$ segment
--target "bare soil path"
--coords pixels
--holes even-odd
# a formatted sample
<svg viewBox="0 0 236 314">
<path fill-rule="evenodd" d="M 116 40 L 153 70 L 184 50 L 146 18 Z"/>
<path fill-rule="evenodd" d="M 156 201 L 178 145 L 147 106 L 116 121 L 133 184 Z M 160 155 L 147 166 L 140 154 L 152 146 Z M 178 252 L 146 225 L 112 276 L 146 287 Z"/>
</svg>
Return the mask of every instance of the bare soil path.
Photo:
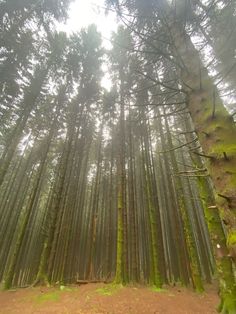
<svg viewBox="0 0 236 314">
<path fill-rule="evenodd" d="M 160 290 L 140 286 L 138 287 L 122 287 L 109 284 L 88 284 L 80 286 L 72 286 L 64 287 L 64 286 L 52 288 L 41 287 L 21 289 L 0 292 L 0 313 L 3 314 L 95 314 L 162 314 L 200 314 L 217 313 L 216 308 L 219 302 L 219 298 L 215 287 L 209 286 L 205 293 L 199 294 L 185 288 L 181 288 L 177 287 Z"/>
</svg>

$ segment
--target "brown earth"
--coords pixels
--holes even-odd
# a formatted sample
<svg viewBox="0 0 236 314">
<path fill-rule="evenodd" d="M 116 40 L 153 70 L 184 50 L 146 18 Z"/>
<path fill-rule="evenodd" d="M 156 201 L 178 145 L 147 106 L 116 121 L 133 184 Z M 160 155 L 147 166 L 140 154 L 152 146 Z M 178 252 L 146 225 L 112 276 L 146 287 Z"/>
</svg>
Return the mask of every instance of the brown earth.
<svg viewBox="0 0 236 314">
<path fill-rule="evenodd" d="M 135 286 L 126 287 L 114 286 L 110 284 L 88 284 L 80 286 L 58 287 L 53 288 L 39 287 L 13 290 L 0 292 L 0 314 L 47 314 L 51 313 L 62 314 L 143 314 L 165 313 L 182 314 L 202 313 L 200 314 L 217 313 L 216 308 L 219 302 L 219 298 L 217 294 L 216 288 L 211 286 L 206 289 L 206 292 L 199 294 L 191 290 L 181 287 L 169 287 L 165 290 L 157 290 L 146 287 L 133 287 Z"/>
</svg>

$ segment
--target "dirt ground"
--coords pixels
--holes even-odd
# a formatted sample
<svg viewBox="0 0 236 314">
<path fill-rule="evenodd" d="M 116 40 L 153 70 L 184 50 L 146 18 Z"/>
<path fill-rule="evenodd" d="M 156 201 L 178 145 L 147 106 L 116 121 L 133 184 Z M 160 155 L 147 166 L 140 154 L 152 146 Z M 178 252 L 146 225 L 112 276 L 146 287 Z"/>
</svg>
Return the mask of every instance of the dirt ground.
<svg viewBox="0 0 236 314">
<path fill-rule="evenodd" d="M 215 287 L 208 287 L 205 293 L 199 294 L 185 288 L 176 287 L 159 290 L 147 287 L 126 287 L 116 286 L 109 284 L 88 284 L 80 286 L 62 286 L 54 288 L 38 287 L 13 290 L 0 292 L 0 313 L 3 314 L 47 314 L 51 313 L 62 314 L 140 314 L 155 314 L 159 313 L 188 314 L 196 313 L 202 314 L 213 313 L 217 313 L 216 308 L 219 302 L 219 298 Z"/>
</svg>

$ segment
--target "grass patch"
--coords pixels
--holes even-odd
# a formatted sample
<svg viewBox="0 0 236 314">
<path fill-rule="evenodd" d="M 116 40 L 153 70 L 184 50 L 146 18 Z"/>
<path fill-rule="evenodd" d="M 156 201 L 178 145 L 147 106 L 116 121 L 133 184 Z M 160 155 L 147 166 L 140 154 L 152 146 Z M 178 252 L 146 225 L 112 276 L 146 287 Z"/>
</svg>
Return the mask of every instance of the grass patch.
<svg viewBox="0 0 236 314">
<path fill-rule="evenodd" d="M 101 288 L 96 289 L 96 292 L 99 294 L 103 295 L 110 296 L 114 294 L 122 288 L 123 286 L 119 284 L 109 284 Z"/>
<path fill-rule="evenodd" d="M 159 288 L 155 286 L 151 286 L 153 287 L 150 287 L 150 290 L 154 292 L 167 292 L 167 290 L 162 288 Z"/>
<path fill-rule="evenodd" d="M 55 302 L 59 300 L 60 296 L 60 291 L 54 291 L 52 292 L 44 293 L 40 295 L 36 296 L 35 300 L 36 300 L 37 303 L 42 303 L 51 301 Z"/>
<path fill-rule="evenodd" d="M 71 292 L 78 291 L 78 288 L 76 287 L 70 287 L 62 285 L 60 287 L 60 291 L 65 292 Z"/>
<path fill-rule="evenodd" d="M 41 304 L 47 302 L 56 302 L 60 300 L 61 295 L 66 292 L 78 292 L 78 288 L 72 286 L 72 287 L 61 285 L 62 286 L 51 288 L 48 290 L 41 292 L 39 292 L 38 290 L 37 295 L 33 296 L 33 301 L 39 304 Z M 32 300 L 32 296 L 31 295 L 30 300 Z"/>
</svg>

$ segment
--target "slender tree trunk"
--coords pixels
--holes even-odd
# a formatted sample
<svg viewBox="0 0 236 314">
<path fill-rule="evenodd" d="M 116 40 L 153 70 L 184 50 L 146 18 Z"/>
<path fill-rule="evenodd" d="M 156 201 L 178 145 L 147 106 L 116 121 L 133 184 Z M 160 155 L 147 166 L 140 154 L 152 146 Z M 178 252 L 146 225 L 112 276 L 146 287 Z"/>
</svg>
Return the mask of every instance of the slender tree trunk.
<svg viewBox="0 0 236 314">
<path fill-rule="evenodd" d="M 40 191 L 40 186 L 43 176 L 46 164 L 47 157 L 49 150 L 50 145 L 53 134 L 53 128 L 51 128 L 47 141 L 47 143 L 39 168 L 37 172 L 37 176 L 35 185 L 32 194 L 24 212 L 22 216 L 22 220 L 20 222 L 20 227 L 19 232 L 17 236 L 16 242 L 14 245 L 14 249 L 11 257 L 10 258 L 10 262 L 8 268 L 4 277 L 4 288 L 7 289 L 11 287 L 14 275 L 15 268 L 22 243 L 26 229 L 27 226 L 30 218 L 31 212 L 34 206 L 39 189 Z"/>
<path fill-rule="evenodd" d="M 124 85 L 123 87 L 124 82 L 122 73 L 123 69 L 120 70 L 121 87 L 120 96 L 121 96 L 120 105 L 119 133 L 120 138 L 119 139 L 119 145 L 117 167 L 117 178 L 118 182 L 117 189 L 117 203 L 118 215 L 117 220 L 118 218 L 117 225 L 117 249 L 116 266 L 115 283 L 124 283 L 126 275 L 124 269 L 125 259 L 125 250 L 126 252 L 125 245 L 125 230 L 124 221 L 125 217 L 124 213 L 125 209 L 125 182 L 126 180 L 125 167 L 125 113 L 124 94 L 123 96 L 124 90 Z"/>
</svg>

